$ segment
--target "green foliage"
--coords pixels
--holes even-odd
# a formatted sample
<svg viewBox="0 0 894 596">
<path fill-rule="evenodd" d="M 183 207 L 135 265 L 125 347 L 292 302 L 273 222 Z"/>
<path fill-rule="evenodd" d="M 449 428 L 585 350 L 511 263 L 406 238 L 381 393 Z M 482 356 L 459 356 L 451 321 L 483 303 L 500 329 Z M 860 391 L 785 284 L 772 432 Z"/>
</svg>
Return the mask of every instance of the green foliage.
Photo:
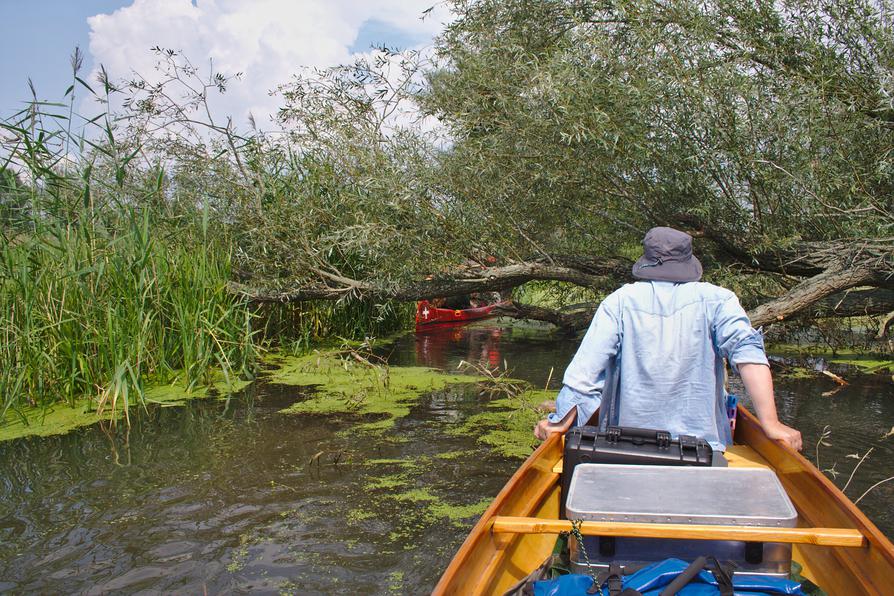
<svg viewBox="0 0 894 596">
<path fill-rule="evenodd" d="M 13 170 L 3 166 L 0 170 L 0 227 L 8 228 L 20 226 L 29 219 L 30 193 Z"/>
<path fill-rule="evenodd" d="M 443 157 L 445 187 L 488 218 L 493 242 L 525 248 L 529 253 L 582 250 L 611 252 L 618 242 L 638 240 L 644 229 L 657 224 L 690 225 L 754 251 L 802 239 L 890 237 L 894 135 L 891 72 L 894 65 L 894 36 L 884 14 L 893 11 L 889 3 L 858 0 L 794 1 L 756 4 L 743 0 L 659 3 L 634 1 L 621 3 L 508 0 L 453 3 L 458 16 L 438 43 L 444 67 L 428 73 L 430 85 L 420 96 L 424 106 L 446 122 L 456 143 Z"/>
<path fill-rule="evenodd" d="M 405 115 L 414 108 L 411 94 L 416 89 L 422 64 L 417 56 L 383 52 L 372 60 L 301 75 L 279 88 L 283 103 L 277 119 L 282 135 L 260 138 L 255 162 L 264 192 L 258 206 L 243 204 L 234 210 L 241 265 L 267 282 L 288 284 L 323 281 L 337 284 L 342 281 L 372 279 L 384 287 L 475 254 L 474 231 L 449 216 L 450 200 L 432 183 L 436 149 L 435 141 Z"/>
<path fill-rule="evenodd" d="M 512 299 L 517 302 L 541 307 L 557 309 L 567 305 L 583 303 L 590 303 L 601 300 L 602 296 L 596 291 L 565 282 L 529 282 L 513 291 Z"/>
<path fill-rule="evenodd" d="M 333 338 L 362 341 L 367 338 L 379 338 L 405 328 L 413 321 L 416 305 L 390 302 L 379 304 L 366 300 L 348 300 L 344 301 L 318 301 L 260 306 L 257 312 L 261 321 L 257 325 L 265 340 L 276 346 L 288 348 L 295 353 L 300 353 L 315 345 Z"/>
<path fill-rule="evenodd" d="M 247 191 L 227 208 L 234 225 L 238 267 L 253 273 L 255 286 L 268 288 L 333 287 L 349 292 L 362 281 L 381 288 L 492 258 L 497 263 L 568 254 L 637 256 L 643 232 L 653 225 L 670 225 L 700 231 L 697 250 L 710 270 L 747 257 L 804 241 L 885 239 L 894 231 L 891 199 L 894 189 L 894 91 L 889 74 L 894 66 L 894 36 L 883 12 L 891 6 L 862 0 L 831 0 L 754 5 L 744 0 L 603 3 L 570 1 L 482 0 L 452 3 L 456 16 L 436 43 L 437 59 L 387 53 L 322 72 L 304 73 L 277 89 L 283 100 L 276 135 L 255 134 L 243 144 Z M 754 290 L 746 299 L 756 301 L 780 286 L 775 280 L 735 281 Z M 426 118 L 408 118 L 419 107 Z"/>
</svg>

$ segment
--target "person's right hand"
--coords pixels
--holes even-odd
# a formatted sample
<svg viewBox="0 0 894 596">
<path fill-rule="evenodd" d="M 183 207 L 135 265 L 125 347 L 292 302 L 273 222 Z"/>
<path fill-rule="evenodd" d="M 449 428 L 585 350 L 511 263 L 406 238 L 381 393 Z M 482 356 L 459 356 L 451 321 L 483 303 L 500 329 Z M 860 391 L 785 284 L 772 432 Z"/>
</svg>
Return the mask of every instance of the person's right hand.
<svg viewBox="0 0 894 596">
<path fill-rule="evenodd" d="M 573 407 L 559 423 L 551 423 L 547 418 L 538 422 L 534 429 L 534 435 L 539 440 L 546 440 L 550 434 L 557 433 L 566 433 L 575 421 L 577 409 Z"/>
<path fill-rule="evenodd" d="M 537 439 L 542 441 L 547 439 L 551 433 L 561 433 L 566 432 L 568 427 L 567 425 L 551 423 L 545 419 L 538 422 L 538 423 L 534 428 L 534 435 Z"/>
<path fill-rule="evenodd" d="M 769 438 L 779 440 L 796 451 L 802 451 L 802 440 L 801 433 L 797 430 L 779 422 L 762 425 L 765 433 Z"/>
</svg>

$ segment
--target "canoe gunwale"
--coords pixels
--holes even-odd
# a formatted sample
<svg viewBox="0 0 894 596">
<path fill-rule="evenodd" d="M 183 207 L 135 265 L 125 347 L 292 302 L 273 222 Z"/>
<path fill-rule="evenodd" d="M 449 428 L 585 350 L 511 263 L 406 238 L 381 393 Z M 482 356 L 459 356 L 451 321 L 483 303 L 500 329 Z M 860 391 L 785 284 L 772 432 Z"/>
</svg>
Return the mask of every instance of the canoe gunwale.
<svg viewBox="0 0 894 596">
<path fill-rule="evenodd" d="M 804 558 L 816 558 L 817 564 L 808 566 L 809 561 L 804 561 L 805 568 L 810 567 L 819 580 L 818 584 L 829 593 L 854 593 L 854 583 L 842 587 L 841 574 L 829 567 L 836 564 L 848 572 L 852 581 L 868 594 L 887 594 L 894 583 L 894 545 L 862 511 L 827 477 L 802 455 L 776 440 L 769 439 L 764 433 L 757 418 L 748 410 L 739 405 L 736 439 L 748 445 L 771 465 L 798 510 L 800 521 L 817 526 L 830 525 L 855 528 L 866 537 L 867 543 L 862 549 L 810 546 L 801 548 Z M 831 585 L 841 586 L 838 590 L 832 590 Z"/>
<path fill-rule="evenodd" d="M 552 434 L 523 463 L 504 486 L 476 523 L 450 563 L 433 591 L 434 595 L 453 593 L 460 593 L 453 584 L 460 575 L 461 568 L 476 550 L 486 546 L 484 542 L 493 539 L 492 527 L 496 516 L 508 504 L 516 489 L 526 481 L 530 475 L 535 474 L 539 471 L 541 476 L 550 480 L 541 489 L 536 491 L 537 498 L 532 500 L 521 514 L 527 515 L 533 512 L 547 496 L 550 491 L 558 487 L 559 474 L 552 472 L 553 461 L 547 466 L 543 463 L 547 455 L 551 452 L 561 455 L 563 437 L 559 434 Z M 496 563 L 502 549 L 495 549 L 489 563 Z M 507 541 L 518 537 L 506 537 Z M 492 568 L 493 564 L 484 567 Z"/>
<path fill-rule="evenodd" d="M 856 527 L 864 533 L 869 541 L 885 551 L 894 566 L 894 545 L 862 511 L 824 474 L 819 471 L 816 467 L 799 452 L 795 451 L 778 441 L 771 440 L 764 435 L 765 440 L 778 450 L 784 451 L 788 458 L 793 459 L 801 466 L 802 472 L 810 475 L 813 480 L 819 483 L 827 494 L 843 506 L 843 512 L 851 518 Z M 747 424 L 752 427 L 760 428 L 760 424 L 756 417 L 749 411 L 740 405 L 738 413 L 740 418 L 747 420 Z M 760 449 L 754 448 L 758 453 L 772 463 L 772 459 L 768 458 Z"/>
</svg>

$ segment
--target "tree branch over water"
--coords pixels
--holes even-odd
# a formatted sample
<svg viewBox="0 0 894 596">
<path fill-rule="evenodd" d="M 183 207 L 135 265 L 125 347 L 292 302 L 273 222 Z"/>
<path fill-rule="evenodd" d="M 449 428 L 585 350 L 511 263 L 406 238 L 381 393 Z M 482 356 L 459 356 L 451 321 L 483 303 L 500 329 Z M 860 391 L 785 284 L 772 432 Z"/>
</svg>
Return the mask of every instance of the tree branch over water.
<svg viewBox="0 0 894 596">
<path fill-rule="evenodd" d="M 230 291 L 256 302 L 280 302 L 339 299 L 347 295 L 375 300 L 411 301 L 479 292 L 506 290 L 534 280 L 566 282 L 593 289 L 608 291 L 631 279 L 631 260 L 621 258 L 599 259 L 570 256 L 545 259 L 494 267 L 464 267 L 452 274 L 444 273 L 421 280 L 387 285 L 352 279 L 319 270 L 319 282 L 281 288 L 260 286 L 250 280 L 246 283 L 230 282 Z M 818 273 L 794 285 L 789 291 L 754 308 L 749 314 L 754 326 L 762 326 L 790 319 L 804 313 L 814 316 L 859 316 L 863 314 L 881 314 L 894 310 L 894 294 L 891 290 L 894 248 L 878 244 L 861 246 L 856 249 L 839 244 L 822 246 L 817 243 L 807 243 L 799 250 L 789 249 L 777 255 L 750 258 L 749 262 L 760 266 L 762 270 L 791 274 L 792 270 Z M 566 312 L 516 303 L 498 309 L 502 315 L 550 322 L 567 329 L 579 329 L 588 325 L 596 306 Z M 862 286 L 875 286 L 874 290 L 865 289 L 841 294 Z"/>
<path fill-rule="evenodd" d="M 452 274 L 432 275 L 425 279 L 402 283 L 382 284 L 371 281 L 357 280 L 320 271 L 318 282 L 281 288 L 263 286 L 252 281 L 247 283 L 231 282 L 229 286 L 230 290 L 256 302 L 283 302 L 321 299 L 325 300 L 338 299 L 348 295 L 376 300 L 413 301 L 437 297 L 467 294 L 472 292 L 495 291 L 517 287 L 529 281 L 542 280 L 567 282 L 586 287 L 597 288 L 611 287 L 625 272 L 629 272 L 633 262 L 622 258 L 590 259 L 579 257 L 553 257 L 550 263 L 544 259 L 502 266 L 465 268 Z"/>
</svg>

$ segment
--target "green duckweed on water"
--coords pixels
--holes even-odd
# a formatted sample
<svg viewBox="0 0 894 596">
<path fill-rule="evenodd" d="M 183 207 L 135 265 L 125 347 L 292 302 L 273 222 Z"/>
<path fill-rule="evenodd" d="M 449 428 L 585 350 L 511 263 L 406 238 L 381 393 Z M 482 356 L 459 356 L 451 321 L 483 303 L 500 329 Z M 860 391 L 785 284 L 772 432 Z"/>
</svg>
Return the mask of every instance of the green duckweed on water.
<svg viewBox="0 0 894 596">
<path fill-rule="evenodd" d="M 290 357 L 276 356 L 267 361 L 275 367 L 264 375 L 264 381 L 271 383 L 314 388 L 308 397 L 282 410 L 288 414 L 347 415 L 375 417 L 374 421 L 352 426 L 350 432 L 361 430 L 379 432 L 391 429 L 397 420 L 409 414 L 411 408 L 423 394 L 444 389 L 449 385 L 471 383 L 482 379 L 473 376 L 449 374 L 423 367 L 387 367 L 371 366 L 337 350 Z M 453 524 L 460 524 L 481 514 L 490 502 L 489 498 L 470 503 L 453 503 L 439 495 L 433 487 L 418 487 L 418 473 L 429 459 L 423 456 L 411 459 L 381 458 L 364 461 L 363 466 L 386 469 L 389 473 L 378 472 L 363 485 L 372 498 L 369 505 L 375 510 L 389 502 L 421 509 L 425 519 L 441 519 Z M 476 436 L 497 453 L 514 457 L 528 455 L 533 444 L 531 430 L 540 414 L 533 407 L 555 392 L 530 391 L 519 397 L 504 397 L 492 400 L 485 415 L 473 415 L 464 423 L 449 428 L 448 432 Z M 365 509 L 353 509 L 348 514 L 348 522 L 357 523 L 382 515 Z M 407 526 L 389 536 L 393 542 L 404 542 L 421 529 Z M 432 456 L 444 460 L 470 456 L 473 450 L 461 450 Z"/>
<path fill-rule="evenodd" d="M 482 379 L 471 375 L 448 374 L 430 368 L 375 366 L 360 353 L 343 346 L 339 349 L 319 350 L 299 356 L 287 356 L 280 353 L 267 354 L 266 362 L 270 368 L 264 375 L 266 382 L 313 388 L 312 392 L 305 398 L 282 411 L 290 414 L 357 415 L 368 419 L 349 431 L 386 431 L 392 428 L 396 420 L 405 416 L 421 395 L 456 384 L 468 384 Z M 541 400 L 541 394 L 529 393 L 519 398 L 493 400 L 488 407 L 488 412 L 475 416 L 463 426 L 462 432 L 474 431 L 479 426 L 485 433 L 479 438 L 503 454 L 519 457 L 531 451 L 530 428 L 537 419 L 527 401 Z M 19 412 L 8 411 L 0 429 L 0 441 L 21 436 L 63 434 L 75 428 L 99 422 L 101 418 L 96 411 L 96 401 L 87 399 L 72 406 L 61 404 Z M 140 403 L 168 406 L 182 405 L 186 400 L 206 397 L 211 393 L 229 394 L 246 386 L 247 382 L 238 380 L 229 384 L 223 379 L 210 387 L 201 387 L 188 391 L 175 385 L 153 387 L 145 391 L 141 402 L 130 401 L 130 406 Z M 118 407 L 102 416 L 107 419 L 122 417 L 123 401 L 119 400 Z M 400 441 L 402 437 L 389 435 L 389 440 Z M 452 454 L 442 454 L 446 460 Z"/>
<path fill-rule="evenodd" d="M 383 512 L 405 512 L 409 506 L 418 512 L 414 519 L 423 519 L 435 524 L 446 521 L 458 527 L 466 527 L 468 521 L 477 517 L 483 512 L 491 501 L 490 497 L 471 503 L 456 503 L 445 497 L 440 496 L 441 490 L 429 484 L 420 485 L 419 471 L 427 467 L 426 462 L 431 462 L 430 458 L 424 456 L 419 458 L 407 459 L 389 459 L 369 460 L 364 464 L 373 466 L 375 476 L 368 479 L 364 484 L 364 492 L 369 498 L 367 505 L 376 511 L 376 514 L 366 509 L 352 509 L 346 516 L 349 522 L 356 523 L 372 518 L 378 518 L 388 514 Z M 409 540 L 429 524 L 420 525 L 415 523 L 410 525 L 402 524 L 400 528 L 391 533 L 389 539 L 393 542 L 399 543 Z M 381 468 L 397 468 L 397 472 L 386 474 L 377 471 Z M 454 452 L 469 456 L 476 453 L 472 450 Z"/>
<path fill-rule="evenodd" d="M 455 435 L 478 434 L 478 440 L 490 446 L 493 451 L 505 457 L 526 458 L 539 443 L 533 436 L 533 429 L 537 422 L 545 415 L 537 406 L 544 401 L 555 397 L 555 390 L 535 390 L 531 389 L 519 395 L 504 397 L 490 401 L 485 411 L 471 416 L 463 423 L 452 428 L 448 432 Z"/>
<path fill-rule="evenodd" d="M 400 501 L 412 502 L 416 503 L 421 502 L 435 502 L 439 501 L 439 498 L 431 493 L 428 489 L 422 488 L 413 488 L 400 493 L 389 495 L 393 499 Z"/>
<path fill-rule="evenodd" d="M 291 413 L 332 414 L 358 414 L 378 418 L 359 426 L 365 430 L 384 430 L 391 427 L 395 419 L 405 416 L 414 401 L 423 393 L 444 388 L 449 384 L 474 382 L 475 378 L 465 375 L 448 375 L 435 370 L 421 367 L 377 367 L 342 358 L 337 350 L 316 352 L 298 357 L 269 355 L 266 362 L 274 368 L 265 376 L 269 382 L 289 385 L 312 386 L 315 390 L 311 398 L 293 405 L 285 411 Z M 123 416 L 123 400 L 119 399 L 117 408 L 97 415 L 97 400 L 84 399 L 71 406 L 60 402 L 44 408 L 29 408 L 19 412 L 8 411 L 0 428 L 0 441 L 27 436 L 46 436 L 66 433 L 76 428 Z M 207 397 L 212 394 L 227 395 L 240 390 L 248 385 L 249 381 L 221 379 L 211 385 L 187 390 L 174 384 L 153 387 L 144 391 L 143 402 L 164 407 L 181 405 L 187 400 Z M 128 406 L 140 405 L 133 396 Z"/>
<path fill-rule="evenodd" d="M 887 354 L 881 354 L 876 351 L 843 348 L 833 349 L 827 346 L 813 345 L 773 344 L 768 346 L 768 352 L 797 362 L 806 358 L 824 357 L 828 363 L 834 367 L 861 374 L 887 374 L 894 373 L 894 359 L 886 358 Z M 808 378 L 817 376 L 819 372 L 811 365 L 792 364 L 773 371 L 775 375 L 784 376 L 788 378 Z"/>
<path fill-rule="evenodd" d="M 309 397 L 286 408 L 283 412 L 293 414 L 351 414 L 377 418 L 373 421 L 361 424 L 351 430 L 381 431 L 390 429 L 396 420 L 407 415 L 411 407 L 423 393 L 442 389 L 451 384 L 474 382 L 476 378 L 465 375 L 453 375 L 422 367 L 394 367 L 372 366 L 335 351 L 311 353 L 303 356 L 279 357 L 270 361 L 278 367 L 264 376 L 268 382 L 287 385 L 313 387 L 314 391 Z"/>
<path fill-rule="evenodd" d="M 397 474 L 393 475 L 387 475 L 378 477 L 366 484 L 365 489 L 370 490 L 384 489 L 388 490 L 405 486 L 407 484 L 408 476 L 407 474 Z"/>
<path fill-rule="evenodd" d="M 309 397 L 290 406 L 282 411 L 294 414 L 352 414 L 378 417 L 375 421 L 361 424 L 351 430 L 381 431 L 393 428 L 394 421 L 407 415 L 411 407 L 423 393 L 442 389 L 449 385 L 479 381 L 478 377 L 450 374 L 423 367 L 375 367 L 346 356 L 337 351 L 311 353 L 296 357 L 277 357 L 271 361 L 277 368 L 267 373 L 265 379 L 271 383 L 314 387 L 314 392 Z M 536 445 L 531 429 L 544 414 L 536 408 L 542 401 L 554 398 L 555 391 L 529 389 L 517 395 L 506 395 L 492 399 L 484 412 L 471 416 L 463 422 L 448 428 L 450 434 L 476 436 L 500 455 L 519 458 L 527 457 Z M 491 385 L 491 391 L 512 384 L 511 379 L 501 379 Z"/>
<path fill-rule="evenodd" d="M 464 526 L 460 522 L 473 518 L 477 518 L 485 511 L 492 501 L 492 498 L 485 498 L 475 503 L 464 505 L 453 505 L 441 502 L 434 503 L 431 507 L 431 512 L 435 517 L 446 518 L 457 525 Z"/>
<path fill-rule="evenodd" d="M 366 520 L 375 519 L 378 515 L 374 512 L 361 509 L 357 508 L 349 511 L 346 515 L 346 520 L 350 523 L 357 523 Z"/>
<path fill-rule="evenodd" d="M 437 454 L 434 457 L 438 459 L 451 460 L 458 459 L 471 456 L 474 452 L 470 450 L 459 450 L 455 451 L 451 451 Z"/>
<path fill-rule="evenodd" d="M 852 358 L 840 357 L 830 359 L 831 363 L 853 367 L 863 373 L 872 374 L 894 373 L 894 360 L 890 359 Z"/>
<path fill-rule="evenodd" d="M 404 573 L 401 571 L 395 571 L 390 573 L 388 578 L 389 584 L 388 589 L 390 593 L 403 593 Z"/>
<path fill-rule="evenodd" d="M 781 378 L 796 380 L 797 379 L 805 379 L 816 378 L 819 373 L 814 369 L 803 366 L 794 366 L 778 367 L 773 367 L 773 376 L 778 379 Z"/>
<path fill-rule="evenodd" d="M 28 436 L 47 436 L 65 434 L 77 428 L 90 425 L 103 420 L 118 420 L 124 417 L 123 400 L 119 398 L 116 409 L 106 408 L 100 416 L 97 410 L 97 401 L 85 399 L 78 402 L 73 406 L 60 402 L 44 407 L 32 407 L 19 412 L 8 411 L 0 428 L 0 442 Z M 188 390 L 177 385 L 166 385 L 152 387 L 144 391 L 142 401 L 148 404 L 153 404 L 163 407 L 182 405 L 186 400 L 206 398 L 212 395 L 226 396 L 242 389 L 250 383 L 247 381 L 222 379 L 213 384 Z M 128 405 L 132 408 L 141 405 L 138 397 L 132 396 Z"/>
</svg>

